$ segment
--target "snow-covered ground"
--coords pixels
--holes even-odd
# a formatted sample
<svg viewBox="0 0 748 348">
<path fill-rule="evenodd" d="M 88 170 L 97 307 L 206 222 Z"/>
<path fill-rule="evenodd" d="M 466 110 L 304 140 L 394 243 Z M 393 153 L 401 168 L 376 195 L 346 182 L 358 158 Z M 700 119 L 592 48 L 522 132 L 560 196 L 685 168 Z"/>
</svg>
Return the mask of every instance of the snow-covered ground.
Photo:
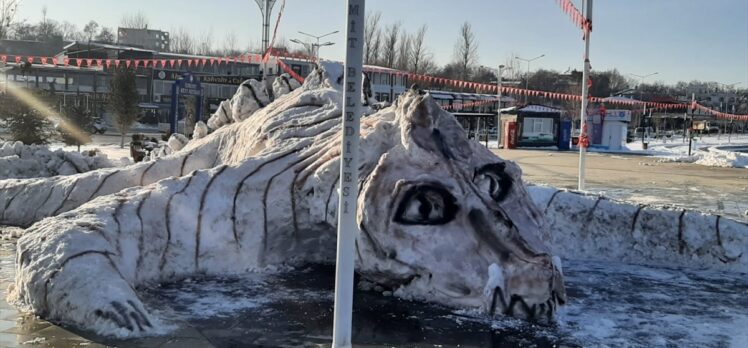
<svg viewBox="0 0 748 348">
<path fill-rule="evenodd" d="M 743 168 L 748 168 L 748 134 L 742 134 L 729 136 L 725 135 L 710 134 L 696 137 L 691 145 L 692 155 L 688 155 L 689 142 L 681 137 L 674 137 L 670 139 L 648 139 L 648 147 L 645 151 L 640 139 L 627 144 L 620 150 L 606 150 L 593 147 L 589 148 L 590 152 L 616 153 L 645 155 L 659 157 L 662 161 L 692 163 L 708 166 Z M 497 140 L 490 140 L 487 145 L 493 149 L 497 148 Z M 536 149 L 557 150 L 556 146 L 546 148 L 531 148 Z M 483 139 L 480 144 L 486 144 Z"/>
<path fill-rule="evenodd" d="M 717 135 L 713 134 L 696 137 L 692 143 L 692 155 L 688 155 L 689 144 L 687 138 L 685 141 L 681 136 L 670 140 L 650 140 L 647 150 L 642 150 L 642 141 L 635 141 L 626 145 L 626 151 L 660 157 L 665 161 L 684 162 L 710 166 L 748 168 L 748 153 L 736 151 L 748 151 L 748 135 Z"/>
</svg>

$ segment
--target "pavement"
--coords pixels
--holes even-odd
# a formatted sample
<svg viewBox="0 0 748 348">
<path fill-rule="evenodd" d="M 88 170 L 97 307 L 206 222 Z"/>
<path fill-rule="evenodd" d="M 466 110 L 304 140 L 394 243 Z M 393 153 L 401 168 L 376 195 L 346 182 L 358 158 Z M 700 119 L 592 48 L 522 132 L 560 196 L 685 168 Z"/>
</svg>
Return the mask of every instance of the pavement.
<svg viewBox="0 0 748 348">
<path fill-rule="evenodd" d="M 748 169 L 738 168 L 712 167 L 689 163 L 667 162 L 655 157 L 635 155 L 588 153 L 586 161 L 586 190 L 614 198 L 644 204 L 668 205 L 714 213 L 748 222 Z M 565 152 L 544 150 L 503 149 L 494 151 L 499 157 L 517 162 L 523 170 L 523 177 L 526 182 L 570 189 L 577 189 L 579 154 L 573 151 Z"/>
</svg>

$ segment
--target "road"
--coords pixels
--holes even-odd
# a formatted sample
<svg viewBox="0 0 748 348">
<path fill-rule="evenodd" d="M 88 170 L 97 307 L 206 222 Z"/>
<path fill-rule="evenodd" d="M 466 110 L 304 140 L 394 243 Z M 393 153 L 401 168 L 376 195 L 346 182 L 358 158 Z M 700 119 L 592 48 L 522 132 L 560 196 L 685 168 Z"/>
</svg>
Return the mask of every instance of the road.
<svg viewBox="0 0 748 348">
<path fill-rule="evenodd" d="M 587 160 L 587 189 L 610 197 L 642 203 L 669 205 L 717 213 L 748 222 L 748 169 L 714 167 L 685 163 L 661 162 L 661 158 L 632 155 L 589 153 Z M 576 189 L 578 173 L 578 153 L 540 150 L 503 150 L 493 150 L 500 157 L 517 162 L 522 168 L 525 180 L 531 183 L 549 185 L 561 188 Z"/>
</svg>

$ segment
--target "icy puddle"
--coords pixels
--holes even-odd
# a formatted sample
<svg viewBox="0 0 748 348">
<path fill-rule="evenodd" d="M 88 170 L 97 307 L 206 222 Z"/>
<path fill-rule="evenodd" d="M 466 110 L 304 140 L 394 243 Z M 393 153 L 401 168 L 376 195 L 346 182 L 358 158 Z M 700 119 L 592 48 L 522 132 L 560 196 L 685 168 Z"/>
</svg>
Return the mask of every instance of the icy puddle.
<svg viewBox="0 0 748 348">
<path fill-rule="evenodd" d="M 357 291 L 354 303 L 354 342 L 371 347 L 411 346 L 513 347 L 518 346 L 555 347 L 748 347 L 748 279 L 747 275 L 647 267 L 595 262 L 566 261 L 565 268 L 569 303 L 561 313 L 557 324 L 550 327 L 534 325 L 514 319 L 489 320 L 478 314 L 423 303 L 404 301 L 376 292 Z M 92 347 L 104 345 L 127 347 L 210 347 L 287 346 L 291 347 L 329 345 L 332 329 L 332 291 L 334 268 L 327 266 L 313 266 L 279 274 L 249 276 L 238 279 L 202 278 L 178 282 L 145 291 L 142 296 L 147 304 L 172 320 L 178 329 L 168 337 L 126 341 L 107 341 L 82 332 L 76 334 L 32 317 L 21 315 L 4 301 L 0 305 L 0 347 Z M 1 286 L 4 291 L 13 278 L 14 242 L 5 240 L 0 244 Z"/>
</svg>

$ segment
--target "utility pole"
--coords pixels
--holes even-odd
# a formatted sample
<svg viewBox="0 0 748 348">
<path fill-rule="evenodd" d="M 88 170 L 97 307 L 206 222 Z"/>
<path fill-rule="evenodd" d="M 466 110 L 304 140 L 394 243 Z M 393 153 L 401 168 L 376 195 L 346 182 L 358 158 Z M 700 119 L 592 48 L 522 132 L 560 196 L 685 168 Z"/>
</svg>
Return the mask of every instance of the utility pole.
<svg viewBox="0 0 748 348">
<path fill-rule="evenodd" d="M 497 132 L 497 149 L 500 148 L 501 135 L 502 131 L 501 126 L 501 120 L 500 120 L 502 105 L 501 106 L 502 93 L 503 71 L 506 67 L 501 63 L 498 68 L 497 87 L 497 112 L 496 123 L 495 127 Z M 507 68 L 511 70 L 511 67 Z"/>
<path fill-rule="evenodd" d="M 590 44 L 591 28 L 589 29 L 584 29 L 585 33 L 585 39 L 584 68 L 583 72 L 581 109 L 580 138 L 579 148 L 580 152 L 579 163 L 579 168 L 578 189 L 582 192 L 585 188 L 585 159 L 588 142 L 587 135 L 586 113 L 588 104 L 588 97 L 589 89 L 588 82 L 590 70 L 589 52 L 590 48 Z M 588 25 L 591 25 L 592 21 L 592 6 L 593 0 L 585 0 L 583 3 L 583 11 L 585 14 Z M 529 63 L 528 65 L 528 72 L 529 70 Z"/>
<path fill-rule="evenodd" d="M 529 79 L 530 63 L 545 56 L 545 54 L 541 54 L 541 55 L 531 59 L 524 59 L 517 56 L 515 56 L 515 60 L 516 59 L 526 62 L 527 64 L 526 83 L 525 90 L 528 90 L 529 83 Z M 525 93 L 525 104 L 529 103 L 528 102 L 528 93 Z"/>
<path fill-rule="evenodd" d="M 352 346 L 351 339 L 353 290 L 355 259 L 355 241 L 359 233 L 357 221 L 357 213 L 359 174 L 358 168 L 359 158 L 360 124 L 362 97 L 364 27 L 365 17 L 365 0 L 347 0 L 346 13 L 346 55 L 344 68 L 342 137 L 340 159 L 340 187 L 339 191 L 336 270 L 334 303 L 333 348 L 348 348 Z"/>
</svg>

